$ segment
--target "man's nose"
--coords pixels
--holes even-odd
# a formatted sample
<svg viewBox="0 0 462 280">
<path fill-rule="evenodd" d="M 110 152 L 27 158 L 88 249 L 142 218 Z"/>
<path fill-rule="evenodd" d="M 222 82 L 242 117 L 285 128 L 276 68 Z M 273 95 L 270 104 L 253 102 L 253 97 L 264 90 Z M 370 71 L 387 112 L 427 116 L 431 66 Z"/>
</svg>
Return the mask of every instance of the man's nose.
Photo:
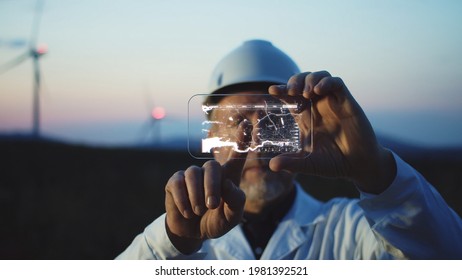
<svg viewBox="0 0 462 280">
<path fill-rule="evenodd" d="M 265 114 L 261 111 L 257 111 L 251 116 L 250 120 L 252 124 L 252 145 L 257 145 L 261 144 L 261 134 L 264 124 L 265 126 L 263 119 Z"/>
<path fill-rule="evenodd" d="M 253 125 L 252 132 L 252 146 L 258 145 L 261 144 L 261 125 L 258 121 L 257 123 Z"/>
</svg>

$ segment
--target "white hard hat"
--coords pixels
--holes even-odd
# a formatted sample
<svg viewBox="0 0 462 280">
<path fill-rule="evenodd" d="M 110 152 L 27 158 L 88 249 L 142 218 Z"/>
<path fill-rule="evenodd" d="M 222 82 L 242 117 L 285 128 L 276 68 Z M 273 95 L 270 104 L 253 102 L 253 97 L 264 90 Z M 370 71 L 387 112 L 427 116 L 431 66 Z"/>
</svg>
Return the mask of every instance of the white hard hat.
<svg viewBox="0 0 462 280">
<path fill-rule="evenodd" d="M 279 49 L 273 46 L 270 42 L 262 40 L 251 40 L 245 42 L 222 59 L 215 68 L 212 74 L 209 86 L 209 93 L 216 93 L 225 88 L 235 85 L 248 83 L 286 84 L 290 77 L 300 72 L 299 68 L 291 58 Z"/>
</svg>

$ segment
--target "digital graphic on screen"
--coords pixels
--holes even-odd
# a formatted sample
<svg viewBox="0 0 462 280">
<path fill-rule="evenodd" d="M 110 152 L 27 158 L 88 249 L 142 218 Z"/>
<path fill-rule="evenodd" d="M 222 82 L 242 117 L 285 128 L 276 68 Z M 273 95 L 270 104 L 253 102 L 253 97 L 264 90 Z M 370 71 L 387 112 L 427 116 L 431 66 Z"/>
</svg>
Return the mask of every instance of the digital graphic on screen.
<svg viewBox="0 0 462 280">
<path fill-rule="evenodd" d="M 259 94 L 245 98 L 242 102 L 237 98 L 230 102 L 213 102 L 207 99 L 207 95 L 196 95 L 189 101 L 189 152 L 196 158 L 212 158 L 214 154 L 225 152 L 229 153 L 229 149 L 241 153 L 254 152 L 264 158 L 280 154 L 301 152 L 307 143 L 303 143 L 297 119 L 300 117 L 302 104 L 294 102 L 283 102 L 269 95 Z M 251 133 L 245 139 L 249 139 L 248 143 L 239 143 L 237 133 L 239 124 L 243 121 L 248 121 L 252 130 L 243 133 Z M 202 115 L 202 121 L 192 121 L 191 114 Z M 221 97 L 214 96 L 218 101 Z"/>
</svg>

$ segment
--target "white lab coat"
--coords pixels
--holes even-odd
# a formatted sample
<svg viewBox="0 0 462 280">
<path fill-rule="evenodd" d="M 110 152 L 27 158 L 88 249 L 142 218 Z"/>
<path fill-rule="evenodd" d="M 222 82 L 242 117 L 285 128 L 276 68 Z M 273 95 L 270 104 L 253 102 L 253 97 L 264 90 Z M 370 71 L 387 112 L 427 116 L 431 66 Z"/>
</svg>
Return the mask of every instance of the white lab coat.
<svg viewBox="0 0 462 280">
<path fill-rule="evenodd" d="M 304 192 L 301 187 L 297 184 L 294 204 L 278 226 L 263 252 L 261 259 L 387 259 L 391 258 L 404 259 L 462 259 L 462 220 L 445 202 L 432 186 L 416 171 L 394 154 L 397 166 L 397 175 L 388 189 L 379 195 L 361 193 L 361 199 L 336 198 L 324 203 L 316 200 Z M 144 232 L 137 236 L 129 247 L 116 258 L 121 259 L 255 259 L 254 255 L 245 237 L 241 225 L 237 226 L 220 238 L 205 241 L 199 251 L 191 255 L 182 255 L 171 243 L 165 231 L 165 213 L 147 227 Z"/>
</svg>

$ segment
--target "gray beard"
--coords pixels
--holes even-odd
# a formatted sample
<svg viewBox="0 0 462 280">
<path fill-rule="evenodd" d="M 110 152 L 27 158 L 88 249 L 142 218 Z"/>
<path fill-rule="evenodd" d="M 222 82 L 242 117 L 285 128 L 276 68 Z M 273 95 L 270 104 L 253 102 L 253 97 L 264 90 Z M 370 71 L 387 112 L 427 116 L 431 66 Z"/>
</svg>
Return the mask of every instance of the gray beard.
<svg viewBox="0 0 462 280">
<path fill-rule="evenodd" d="M 287 191 L 287 187 L 284 183 L 280 178 L 275 178 L 272 176 L 263 176 L 249 183 L 246 179 L 241 180 L 240 186 L 246 195 L 246 200 L 250 202 L 255 201 L 271 201 L 275 200 Z"/>
</svg>

